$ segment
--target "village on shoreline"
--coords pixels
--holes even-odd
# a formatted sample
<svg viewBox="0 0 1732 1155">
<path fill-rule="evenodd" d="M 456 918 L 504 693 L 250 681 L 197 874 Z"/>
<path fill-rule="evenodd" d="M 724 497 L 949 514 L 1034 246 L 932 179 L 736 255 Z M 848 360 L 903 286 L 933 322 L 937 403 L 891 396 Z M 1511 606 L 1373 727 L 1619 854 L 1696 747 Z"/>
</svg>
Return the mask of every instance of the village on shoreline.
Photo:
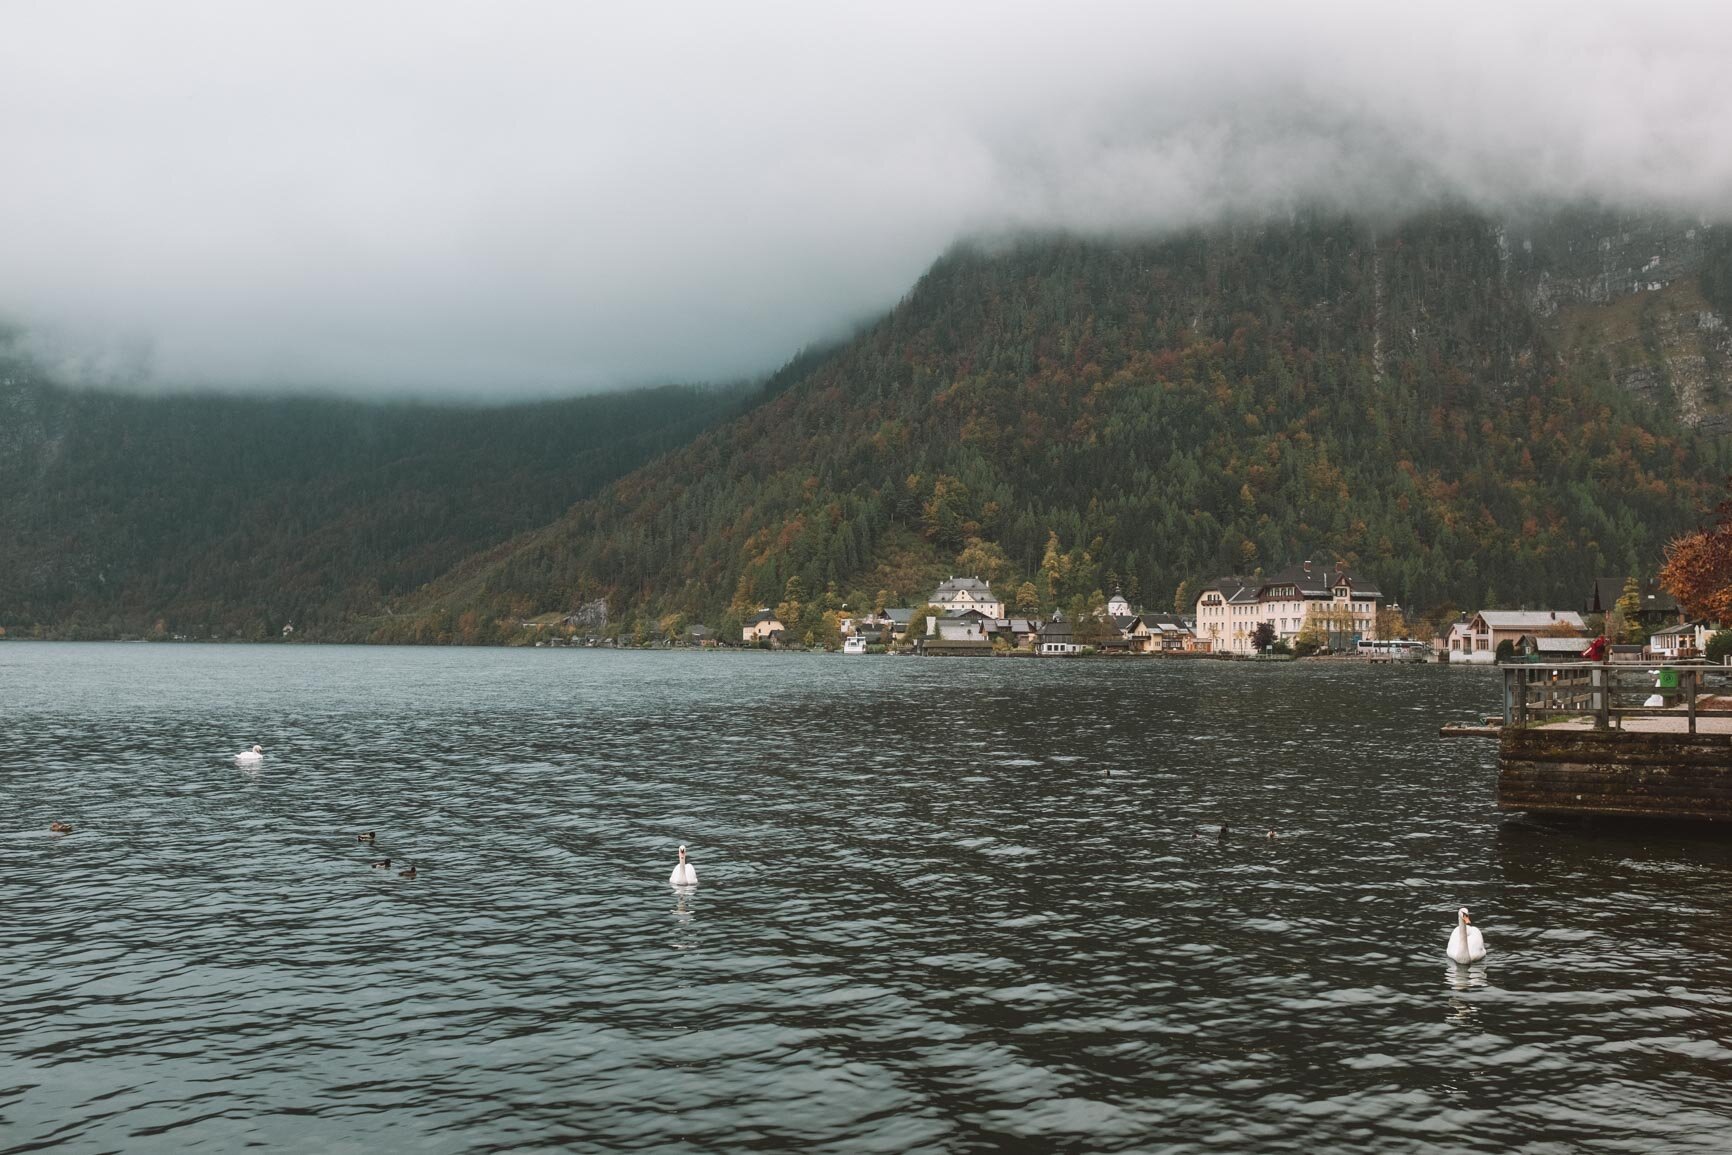
<svg viewBox="0 0 1732 1155">
<path fill-rule="evenodd" d="M 1609 660 L 1721 660 L 1732 652 L 1732 634 L 1705 620 L 1691 620 L 1669 592 L 1634 578 L 1594 578 L 1579 608 L 1462 611 L 1443 631 L 1424 619 L 1410 623 L 1397 603 L 1386 604 L 1380 587 L 1343 566 L 1303 562 L 1266 576 L 1219 578 L 1198 588 L 1189 614 L 1135 608 L 1120 591 L 1090 614 L 1012 614 L 987 578 L 950 576 L 918 607 L 885 607 L 837 618 L 835 639 L 795 639 L 774 608 L 763 607 L 742 624 L 738 639 L 693 623 L 673 637 L 633 640 L 577 633 L 540 639 L 534 645 L 621 648 L 726 648 L 957 657 L 1157 657 L 1243 660 L 1347 659 L 1484 665 L 1526 661 L 1566 661 L 1581 655 L 1596 637 L 1607 636 Z"/>
<path fill-rule="evenodd" d="M 953 575 L 940 582 L 922 604 L 851 612 L 845 603 L 824 613 L 822 628 L 793 629 L 788 606 L 730 613 L 719 630 L 672 615 L 646 629 L 643 620 L 612 621 L 607 601 L 598 597 L 574 609 L 514 621 L 505 637 L 491 643 L 539 648 L 726 649 L 947 657 L 1145 657 L 1264 661 L 1315 659 L 1490 664 L 1573 661 L 1602 635 L 1609 661 L 1725 660 L 1732 655 L 1732 633 L 1708 618 L 1694 617 L 1657 581 L 1607 577 L 1593 578 L 1575 607 L 1431 611 L 1411 618 L 1372 581 L 1343 564 L 1306 561 L 1267 574 L 1221 577 L 1195 588 L 1184 582 L 1174 598 L 1188 613 L 1138 608 L 1121 590 L 1043 614 L 1033 609 L 1026 584 L 1011 607 L 987 577 Z M 170 642 L 314 643 L 335 639 L 303 635 L 286 623 L 266 634 L 190 636 L 161 629 L 144 636 L 66 637 L 42 630 L 0 632 L 0 641 L 100 640 Z"/>
</svg>

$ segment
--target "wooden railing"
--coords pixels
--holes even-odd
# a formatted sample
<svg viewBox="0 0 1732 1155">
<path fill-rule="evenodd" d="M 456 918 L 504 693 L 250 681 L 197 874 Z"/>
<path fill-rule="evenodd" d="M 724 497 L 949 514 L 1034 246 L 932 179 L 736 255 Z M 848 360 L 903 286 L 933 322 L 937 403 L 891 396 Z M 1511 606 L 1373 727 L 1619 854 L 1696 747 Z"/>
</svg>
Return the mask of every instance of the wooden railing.
<svg viewBox="0 0 1732 1155">
<path fill-rule="evenodd" d="M 1686 719 L 1689 733 L 1696 733 L 1699 717 L 1732 717 L 1732 708 L 1701 698 L 1715 692 L 1732 695 L 1732 667 L 1710 665 L 1703 662 L 1644 664 L 1625 663 L 1607 664 L 1574 661 L 1562 663 L 1514 663 L 1504 666 L 1504 725 L 1522 726 L 1565 719 L 1590 720 L 1596 729 L 1622 728 L 1624 719 L 1635 717 L 1669 717 Z M 1649 706 L 1646 701 L 1657 693 L 1665 699 L 1665 705 Z M 1656 685 L 1675 679 L 1675 685 Z"/>
</svg>

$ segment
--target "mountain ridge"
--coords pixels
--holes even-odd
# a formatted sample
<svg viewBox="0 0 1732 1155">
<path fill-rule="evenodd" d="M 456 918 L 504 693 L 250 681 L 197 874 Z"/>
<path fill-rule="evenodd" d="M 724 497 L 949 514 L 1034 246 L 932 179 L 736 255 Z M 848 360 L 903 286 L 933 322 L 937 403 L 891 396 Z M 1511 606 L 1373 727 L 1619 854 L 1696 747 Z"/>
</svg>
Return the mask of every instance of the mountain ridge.
<svg viewBox="0 0 1732 1155">
<path fill-rule="evenodd" d="M 1577 573 L 1651 571 L 1661 543 L 1714 502 L 1728 464 L 1732 228 L 1578 207 L 1514 220 L 1449 209 L 1390 225 L 1322 213 L 1131 240 L 1057 234 L 954 246 L 880 320 L 844 343 L 799 356 L 760 386 L 715 394 L 629 394 L 436 418 L 383 465 L 361 460 L 383 410 L 341 402 L 113 398 L 83 404 L 38 382 L 0 394 L 0 530 L 21 547 L 0 558 L 0 626 L 61 637 L 172 634 L 267 637 L 294 620 L 299 638 L 434 642 L 526 640 L 525 618 L 606 600 L 618 629 L 647 638 L 697 619 L 725 629 L 763 604 L 781 607 L 815 638 L 844 604 L 916 601 L 945 572 L 983 572 L 1040 609 L 1084 610 L 1111 585 L 1167 609 L 1181 584 L 1320 554 L 1343 557 L 1419 608 L 1571 598 Z M 342 440 L 329 458 L 271 457 L 282 477 L 244 465 L 232 477 L 197 463 L 230 451 L 241 432 L 276 445 Z M 217 500 L 201 536 L 180 534 L 167 511 L 195 510 Z M 139 571 L 116 592 L 95 576 L 110 555 Z M 153 485 L 165 493 L 153 522 L 125 522 Z M 26 395 L 64 420 L 29 435 Z M 114 532 L 132 552 L 98 548 Z"/>
<path fill-rule="evenodd" d="M 501 590 L 524 590 L 545 606 L 607 596 L 640 635 L 695 616 L 730 624 L 759 605 L 795 606 L 805 635 L 825 631 L 813 607 L 915 599 L 944 572 L 994 571 L 998 580 L 1033 584 L 1042 609 L 1079 608 L 1108 584 L 1125 584 L 1163 607 L 1182 582 L 1328 552 L 1378 573 L 1386 588 L 1424 605 L 1571 598 L 1577 570 L 1651 570 L 1665 535 L 1691 523 L 1724 477 L 1724 360 L 1708 366 L 1718 398 L 1701 398 L 1692 422 L 1672 386 L 1663 349 L 1589 340 L 1581 310 L 1660 309 L 1671 294 L 1699 298 L 1704 269 L 1725 258 L 1724 231 L 1690 223 L 1579 212 L 1526 235 L 1476 213 L 1441 212 L 1380 233 L 1344 217 L 1199 231 L 1153 241 L 1109 243 L 1064 237 L 952 250 L 887 317 L 826 365 L 776 398 L 484 559 L 471 559 L 417 600 L 420 614 L 495 613 Z M 1642 396 L 1619 372 L 1646 366 L 1667 388 Z"/>
</svg>

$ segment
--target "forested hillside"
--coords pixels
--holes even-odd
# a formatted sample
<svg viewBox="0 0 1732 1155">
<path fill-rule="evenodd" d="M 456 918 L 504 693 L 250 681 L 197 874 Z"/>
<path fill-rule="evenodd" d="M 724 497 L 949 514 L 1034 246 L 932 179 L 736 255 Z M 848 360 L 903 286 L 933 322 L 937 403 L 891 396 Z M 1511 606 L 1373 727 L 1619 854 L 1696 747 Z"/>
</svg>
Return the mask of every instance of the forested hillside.
<svg viewBox="0 0 1732 1155">
<path fill-rule="evenodd" d="M 1411 609 L 1576 602 L 1586 577 L 1654 570 L 1662 543 L 1718 499 L 1729 462 L 1722 431 L 1732 427 L 1732 231 L 1577 210 L 1513 222 L 1445 212 L 1392 228 L 1316 216 L 1139 241 L 1054 237 L 960 247 L 939 261 L 888 316 L 843 348 L 799 357 L 761 389 L 657 389 L 533 405 L 465 408 L 203 395 L 148 397 L 51 386 L 19 355 L 0 350 L 0 625 L 11 635 L 273 637 L 292 622 L 298 638 L 451 641 L 519 640 L 523 618 L 607 599 L 613 626 L 648 637 L 697 619 L 721 628 L 767 604 L 816 637 L 840 607 L 914 603 L 949 572 L 988 575 L 1026 610 L 1081 609 L 1116 585 L 1151 607 L 1170 608 L 1180 583 L 1338 554 Z"/>
<path fill-rule="evenodd" d="M 1153 607 L 1171 607 L 1179 583 L 1338 554 L 1411 608 L 1578 601 L 1589 576 L 1653 571 L 1662 543 L 1718 497 L 1728 458 L 1713 421 L 1724 412 L 1724 316 L 1712 310 L 1728 275 L 1722 234 L 1699 223 L 1629 222 L 1584 212 L 1547 216 L 1528 227 L 1446 212 L 1380 231 L 1361 221 L 1301 216 L 1279 225 L 1225 228 L 1142 242 L 1050 238 L 956 250 L 939 261 L 888 318 L 759 407 L 577 506 L 553 524 L 470 560 L 415 599 L 410 617 L 376 623 L 378 640 L 509 637 L 519 615 L 607 597 L 616 621 L 647 635 L 696 618 L 725 628 L 760 605 L 780 605 L 800 633 L 820 633 L 826 609 L 914 602 L 947 572 L 988 575 L 1029 608 L 1080 607 L 1115 584 Z M 1680 334 L 1672 346 L 1660 338 L 1661 313 Z"/>
<path fill-rule="evenodd" d="M 21 356 L 0 357 L 0 624 L 12 636 L 113 636 L 275 637 L 290 623 L 299 637 L 340 638 L 357 617 L 375 618 L 467 555 L 558 516 L 570 505 L 741 407 L 754 392 L 668 388 L 490 409 L 374 404 L 312 399 L 257 400 L 211 395 L 153 397 L 69 390 L 44 383 Z"/>
</svg>

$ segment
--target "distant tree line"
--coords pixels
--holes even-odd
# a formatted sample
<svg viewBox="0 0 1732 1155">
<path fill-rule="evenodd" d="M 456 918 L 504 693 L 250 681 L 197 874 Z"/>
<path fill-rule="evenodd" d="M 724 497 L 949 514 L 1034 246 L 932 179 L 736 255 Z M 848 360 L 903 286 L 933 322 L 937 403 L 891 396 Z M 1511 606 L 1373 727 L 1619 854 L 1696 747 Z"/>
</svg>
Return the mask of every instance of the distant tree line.
<svg viewBox="0 0 1732 1155">
<path fill-rule="evenodd" d="M 290 623 L 299 638 L 357 638 L 463 559 L 555 519 L 574 503 L 756 400 L 756 389 L 661 388 L 512 406 L 377 404 L 310 398 L 262 399 L 214 395 L 145 396 L 61 388 L 47 383 L 26 359 L 0 351 L 0 624 L 13 636 L 278 638 Z"/>
</svg>

